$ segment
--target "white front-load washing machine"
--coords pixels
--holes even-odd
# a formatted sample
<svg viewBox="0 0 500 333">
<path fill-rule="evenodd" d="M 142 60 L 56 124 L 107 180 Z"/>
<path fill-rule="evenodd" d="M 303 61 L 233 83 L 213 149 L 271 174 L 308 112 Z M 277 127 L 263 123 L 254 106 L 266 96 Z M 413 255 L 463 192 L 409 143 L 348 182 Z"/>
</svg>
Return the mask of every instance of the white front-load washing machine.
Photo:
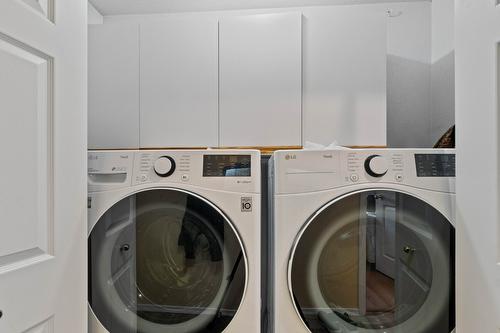
<svg viewBox="0 0 500 333">
<path fill-rule="evenodd" d="M 455 219 L 454 213 L 455 171 L 455 154 L 453 150 L 349 150 L 298 151 L 277 151 L 270 162 L 271 220 L 270 240 L 273 244 L 273 262 L 271 273 L 271 325 L 276 333 L 349 333 L 449 333 L 455 331 Z"/>
<path fill-rule="evenodd" d="M 220 333 L 258 332 L 260 327 L 260 152 L 252 150 L 153 150 L 123 151 L 89 151 L 88 156 L 89 223 L 88 250 L 89 288 L 89 333 Z"/>
</svg>

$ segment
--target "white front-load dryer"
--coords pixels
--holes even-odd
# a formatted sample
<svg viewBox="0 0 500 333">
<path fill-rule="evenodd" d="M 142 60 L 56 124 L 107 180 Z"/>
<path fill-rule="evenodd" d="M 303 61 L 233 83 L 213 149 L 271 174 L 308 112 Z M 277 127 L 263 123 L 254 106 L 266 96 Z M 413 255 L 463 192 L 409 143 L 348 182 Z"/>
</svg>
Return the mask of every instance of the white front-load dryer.
<svg viewBox="0 0 500 333">
<path fill-rule="evenodd" d="M 449 333 L 455 331 L 455 219 L 454 212 L 455 174 L 455 154 L 453 150 L 345 150 L 298 151 L 277 151 L 270 162 L 270 186 L 271 229 L 269 233 L 273 251 L 271 275 L 271 326 L 276 333 L 349 333 Z"/>
<path fill-rule="evenodd" d="M 122 151 L 89 151 L 88 156 L 89 223 L 88 246 L 89 295 L 89 333 L 214 333 L 259 332 L 260 325 L 260 152 L 252 150 L 151 150 Z"/>
</svg>

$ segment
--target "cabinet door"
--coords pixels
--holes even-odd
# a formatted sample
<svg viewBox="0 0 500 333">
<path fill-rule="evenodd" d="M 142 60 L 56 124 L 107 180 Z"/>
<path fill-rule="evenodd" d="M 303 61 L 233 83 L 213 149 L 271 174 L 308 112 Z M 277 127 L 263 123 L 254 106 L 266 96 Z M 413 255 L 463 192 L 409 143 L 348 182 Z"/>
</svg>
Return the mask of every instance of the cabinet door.
<svg viewBox="0 0 500 333">
<path fill-rule="evenodd" d="M 221 20 L 219 30 L 220 84 L 220 146 L 284 146 L 301 145 L 301 13 L 284 13 L 229 17 Z"/>
<path fill-rule="evenodd" d="M 121 23 L 114 23 L 112 24 L 90 25 L 88 39 L 88 92 L 89 148 L 94 149 L 127 148 L 139 148 L 139 24 Z"/>
<path fill-rule="evenodd" d="M 218 142 L 218 52 L 217 19 L 192 17 L 190 18 L 176 18 L 141 24 L 140 68 L 141 72 L 141 81 L 140 94 L 141 98 L 140 139 L 140 147 L 194 147 L 217 146 Z"/>
<path fill-rule="evenodd" d="M 386 27 L 387 15 L 382 11 L 361 11 L 355 6 L 335 6 L 319 12 L 305 11 L 304 16 L 307 21 L 307 29 L 304 29 L 304 94 L 303 98 L 304 140 L 327 145 L 335 141 L 342 145 L 386 145 L 386 51 Z"/>
</svg>

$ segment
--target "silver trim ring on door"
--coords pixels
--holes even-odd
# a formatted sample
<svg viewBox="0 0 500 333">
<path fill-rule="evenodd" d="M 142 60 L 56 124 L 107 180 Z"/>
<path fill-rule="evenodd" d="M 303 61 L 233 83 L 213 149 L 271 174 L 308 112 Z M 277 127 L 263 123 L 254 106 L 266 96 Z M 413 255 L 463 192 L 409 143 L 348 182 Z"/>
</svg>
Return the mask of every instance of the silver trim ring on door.
<svg viewBox="0 0 500 333">
<path fill-rule="evenodd" d="M 294 240 L 289 256 L 287 264 L 287 281 L 290 299 L 291 302 L 298 317 L 306 330 L 310 332 L 308 327 L 302 316 L 301 312 L 298 308 L 293 296 L 294 294 L 292 284 L 292 268 L 296 250 L 299 243 L 303 235 L 313 221 L 324 211 L 333 205 L 344 199 L 353 195 L 376 191 L 394 192 L 404 194 L 417 199 L 421 201 L 441 214 L 454 230 L 455 227 L 441 211 L 422 198 L 414 194 L 407 191 L 391 188 L 375 187 L 373 188 L 367 188 L 360 190 L 356 190 L 341 195 L 329 201 L 324 204 L 310 216 L 302 226 Z M 380 329 L 371 329 L 367 332 L 391 333 L 395 330 L 399 329 L 415 316 L 414 315 L 404 322 L 390 328 Z M 429 296 L 417 312 L 415 314 L 425 307 L 428 302 Z M 367 329 L 351 326 L 358 331 L 367 331 Z M 442 254 L 440 253 L 435 255 L 436 256 Z M 455 331 L 454 327 L 451 332 Z M 442 304 L 440 305 L 444 306 L 446 305 Z"/>
<path fill-rule="evenodd" d="M 89 239 L 95 227 L 105 214 L 118 203 L 123 200 L 139 193 L 157 190 L 168 190 L 183 193 L 187 195 L 190 195 L 200 200 L 209 206 L 217 212 L 229 226 L 235 235 L 241 250 L 244 261 L 245 269 L 245 279 L 244 288 L 240 303 L 231 321 L 237 316 L 245 299 L 248 287 L 249 267 L 246 249 L 238 231 L 232 222 L 224 212 L 220 208 L 210 201 L 202 196 L 190 191 L 172 187 L 156 187 L 156 186 L 138 190 L 136 191 L 130 192 L 123 196 L 103 210 L 103 213 L 96 219 L 88 233 L 87 239 Z M 88 306 L 91 311 L 90 315 L 94 317 L 101 326 L 105 328 L 98 317 L 93 310 L 89 302 L 87 302 Z M 169 328 L 173 328 L 180 325 L 178 324 L 170 325 L 158 324 L 159 326 L 163 326 L 164 329 Z M 189 323 L 190 321 L 184 322 Z"/>
</svg>

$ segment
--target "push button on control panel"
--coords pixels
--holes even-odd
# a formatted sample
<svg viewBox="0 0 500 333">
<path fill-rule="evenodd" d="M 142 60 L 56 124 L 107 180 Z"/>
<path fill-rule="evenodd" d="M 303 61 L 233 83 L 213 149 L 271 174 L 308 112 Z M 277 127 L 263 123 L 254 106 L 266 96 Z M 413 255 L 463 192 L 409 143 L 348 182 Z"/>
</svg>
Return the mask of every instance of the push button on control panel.
<svg viewBox="0 0 500 333">
<path fill-rule="evenodd" d="M 353 182 L 358 182 L 359 180 L 359 176 L 357 174 L 353 174 L 350 176 L 350 180 Z"/>
</svg>

